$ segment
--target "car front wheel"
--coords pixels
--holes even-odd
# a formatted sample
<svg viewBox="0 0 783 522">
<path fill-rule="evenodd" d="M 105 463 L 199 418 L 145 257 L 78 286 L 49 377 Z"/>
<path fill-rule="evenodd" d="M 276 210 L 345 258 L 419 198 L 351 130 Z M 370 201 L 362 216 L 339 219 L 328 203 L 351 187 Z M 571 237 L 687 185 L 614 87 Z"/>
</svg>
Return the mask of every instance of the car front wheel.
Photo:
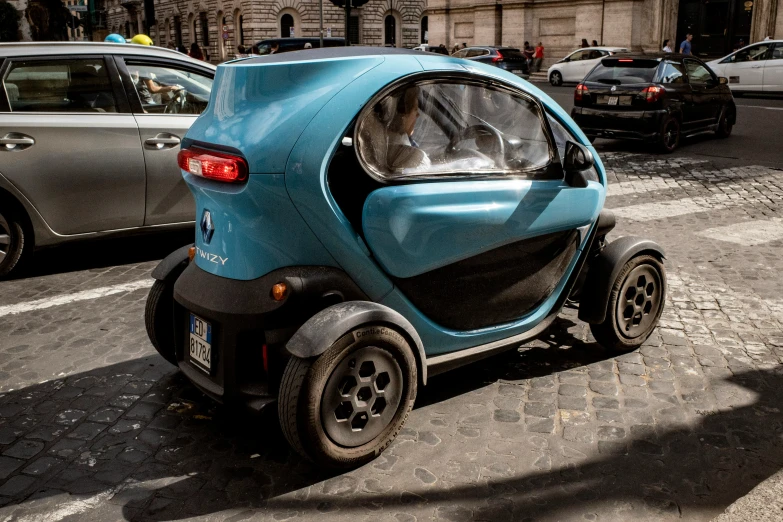
<svg viewBox="0 0 783 522">
<path fill-rule="evenodd" d="M 555 71 L 550 74 L 550 82 L 552 86 L 558 86 L 562 85 L 563 81 L 563 78 L 561 73 L 557 71 Z"/>
<path fill-rule="evenodd" d="M 21 212 L 4 202 L 0 202 L 0 238 L 0 279 L 19 271 L 24 265 L 23 261 L 28 257 L 29 252 L 32 248 L 32 235 Z"/>
<path fill-rule="evenodd" d="M 729 122 L 731 115 L 728 108 L 723 111 L 719 120 L 717 128 L 715 132 L 716 136 L 720 138 L 726 138 L 730 136 L 733 129 L 733 124 Z"/>
<path fill-rule="evenodd" d="M 290 445 L 304 457 L 322 466 L 332 468 L 349 468 L 359 466 L 378 456 L 394 440 L 404 424 L 414 403 L 417 389 L 417 369 L 415 357 L 409 344 L 399 333 L 385 326 L 368 326 L 355 329 L 342 337 L 319 356 L 307 359 L 291 356 L 284 371 L 279 393 L 278 410 L 282 430 Z"/>
<path fill-rule="evenodd" d="M 597 342 L 607 349 L 619 352 L 626 352 L 636 349 L 644 343 L 657 325 L 665 303 L 666 281 L 664 266 L 658 258 L 648 255 L 642 255 L 633 258 L 626 263 L 613 283 L 605 318 L 601 324 L 590 324 L 591 331 Z"/>
</svg>

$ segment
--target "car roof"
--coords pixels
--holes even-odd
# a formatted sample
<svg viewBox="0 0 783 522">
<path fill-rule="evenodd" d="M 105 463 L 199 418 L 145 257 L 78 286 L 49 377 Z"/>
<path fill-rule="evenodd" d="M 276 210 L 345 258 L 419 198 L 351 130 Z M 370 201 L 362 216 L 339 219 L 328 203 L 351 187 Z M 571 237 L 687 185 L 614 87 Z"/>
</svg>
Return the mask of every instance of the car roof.
<svg viewBox="0 0 783 522">
<path fill-rule="evenodd" d="M 654 52 L 656 53 L 619 53 L 614 56 L 605 58 L 620 58 L 644 60 L 668 60 L 681 61 L 685 58 L 693 59 L 703 63 L 703 60 L 697 56 L 693 55 L 686 55 L 679 53 Z"/>
<path fill-rule="evenodd" d="M 53 56 L 70 55 L 111 54 L 133 55 L 144 57 L 168 58 L 214 68 L 215 66 L 206 62 L 194 59 L 184 54 L 171 49 L 154 46 L 147 46 L 132 44 L 93 42 L 16 42 L 14 43 L 0 43 L 0 57 L 34 56 L 39 55 Z"/>
<path fill-rule="evenodd" d="M 355 57 L 365 57 L 391 55 L 402 55 L 407 54 L 421 57 L 421 53 L 412 49 L 401 49 L 390 47 L 342 46 L 344 47 L 331 47 L 310 49 L 277 54 L 265 55 L 233 61 L 232 64 L 250 65 L 256 63 L 265 63 L 263 64 L 290 62 L 337 59 Z"/>
</svg>

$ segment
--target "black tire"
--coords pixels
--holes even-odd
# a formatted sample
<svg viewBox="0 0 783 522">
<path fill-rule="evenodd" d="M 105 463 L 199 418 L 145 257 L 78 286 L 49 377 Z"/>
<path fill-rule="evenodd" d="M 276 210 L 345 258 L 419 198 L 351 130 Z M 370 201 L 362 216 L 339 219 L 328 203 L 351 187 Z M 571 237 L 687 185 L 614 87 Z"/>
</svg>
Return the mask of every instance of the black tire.
<svg viewBox="0 0 783 522">
<path fill-rule="evenodd" d="M 148 336 L 151 342 L 160 355 L 173 365 L 178 366 L 175 349 L 175 338 L 173 312 L 174 296 L 173 298 L 174 281 L 167 282 L 156 280 L 151 288 L 147 298 L 145 310 L 145 324 Z"/>
<path fill-rule="evenodd" d="M 405 423 L 415 401 L 418 381 L 416 360 L 410 345 L 402 335 L 387 326 L 367 326 L 357 328 L 343 336 L 320 356 L 308 359 L 291 357 L 283 373 L 278 399 L 278 412 L 282 430 L 291 447 L 304 457 L 325 468 L 351 468 L 360 466 L 376 457 L 391 444 Z M 356 441 L 340 441 L 340 429 L 347 438 L 356 437 Z M 373 374 L 362 373 L 369 360 Z M 351 429 L 363 421 L 362 428 L 355 432 Z M 365 390 L 370 396 L 361 395 Z M 381 396 L 384 404 L 379 406 Z M 388 380 L 382 379 L 384 372 Z"/>
<path fill-rule="evenodd" d="M 731 109 L 727 107 L 721 114 L 715 134 L 719 138 L 726 138 L 730 136 L 733 128 L 733 124 L 729 121 L 732 114 Z"/>
<path fill-rule="evenodd" d="M 658 147 L 661 152 L 670 153 L 674 151 L 679 145 L 681 135 L 680 122 L 675 116 L 669 115 L 663 119 L 661 126 L 660 139 L 659 137 Z"/>
<path fill-rule="evenodd" d="M 6 200 L 0 200 L 0 279 L 19 272 L 23 268 L 33 246 L 33 236 L 25 214 Z"/>
<path fill-rule="evenodd" d="M 591 331 L 597 342 L 607 349 L 623 353 L 631 351 L 641 346 L 649 337 L 657 325 L 665 304 L 666 286 L 666 279 L 664 266 L 658 258 L 650 255 L 642 255 L 633 258 L 627 262 L 614 282 L 611 291 L 605 319 L 601 324 L 590 324 Z M 646 278 L 644 282 L 641 281 L 640 274 Z M 633 289 L 633 295 L 629 294 Z"/>
<path fill-rule="evenodd" d="M 561 73 L 557 71 L 553 71 L 550 75 L 549 81 L 552 86 L 561 86 L 563 83 L 563 78 Z"/>
</svg>

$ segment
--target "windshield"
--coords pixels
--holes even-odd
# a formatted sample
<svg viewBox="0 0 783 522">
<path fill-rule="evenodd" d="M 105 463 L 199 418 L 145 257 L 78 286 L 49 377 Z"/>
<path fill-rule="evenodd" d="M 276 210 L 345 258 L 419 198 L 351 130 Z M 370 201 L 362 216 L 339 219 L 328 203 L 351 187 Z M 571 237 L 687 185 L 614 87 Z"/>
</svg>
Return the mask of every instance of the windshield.
<svg viewBox="0 0 783 522">
<path fill-rule="evenodd" d="M 608 59 L 603 59 L 599 65 L 595 67 L 585 79 L 585 81 L 618 85 L 645 83 L 652 83 L 656 71 L 659 64 L 658 60 L 648 60 L 613 58 Z"/>
</svg>

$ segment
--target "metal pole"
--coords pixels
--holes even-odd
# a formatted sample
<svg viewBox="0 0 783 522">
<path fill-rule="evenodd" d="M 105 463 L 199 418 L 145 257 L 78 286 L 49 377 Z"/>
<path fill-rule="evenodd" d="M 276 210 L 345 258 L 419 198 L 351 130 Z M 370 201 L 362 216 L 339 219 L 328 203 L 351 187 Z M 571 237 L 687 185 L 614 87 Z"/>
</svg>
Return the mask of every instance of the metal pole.
<svg viewBox="0 0 783 522">
<path fill-rule="evenodd" d="M 323 37 L 324 39 L 323 17 L 323 0 L 319 0 L 319 10 L 320 32 L 320 48 L 324 47 Z"/>
<path fill-rule="evenodd" d="M 349 25 L 351 6 L 351 0 L 345 0 L 345 46 L 350 46 L 349 35 Z"/>
</svg>

